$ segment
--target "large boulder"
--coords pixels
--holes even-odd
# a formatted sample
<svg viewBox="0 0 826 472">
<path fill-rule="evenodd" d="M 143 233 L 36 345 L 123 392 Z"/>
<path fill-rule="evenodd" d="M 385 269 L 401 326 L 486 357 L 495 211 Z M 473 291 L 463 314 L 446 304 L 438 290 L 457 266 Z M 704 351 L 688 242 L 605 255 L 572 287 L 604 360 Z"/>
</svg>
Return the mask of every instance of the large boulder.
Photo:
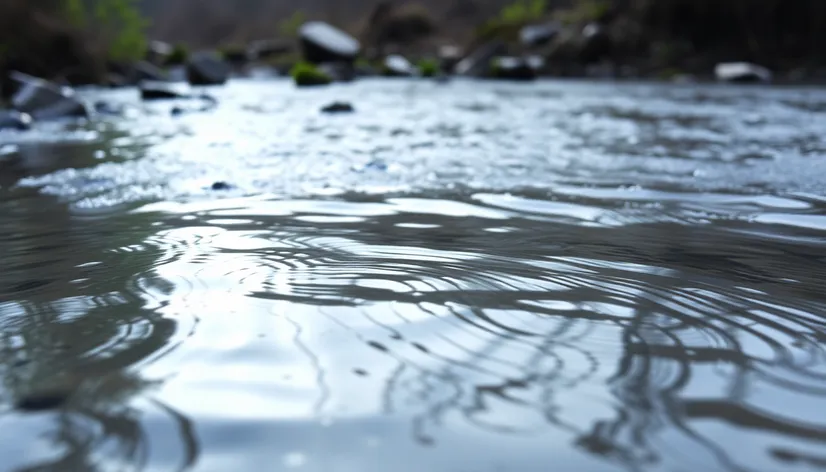
<svg viewBox="0 0 826 472">
<path fill-rule="evenodd" d="M 0 129 L 6 129 L 27 130 L 31 127 L 32 119 L 30 115 L 14 110 L 0 110 Z"/>
<path fill-rule="evenodd" d="M 228 63 L 221 58 L 216 52 L 200 52 L 194 54 L 188 59 L 187 66 L 187 74 L 189 83 L 193 85 L 222 85 L 228 80 L 231 72 L 231 68 Z"/>
<path fill-rule="evenodd" d="M 410 77 L 416 75 L 418 71 L 416 67 L 407 59 L 403 56 L 397 54 L 393 54 L 386 57 L 383 63 L 382 71 L 384 76 L 395 77 Z"/>
<path fill-rule="evenodd" d="M 718 81 L 736 83 L 764 83 L 772 81 L 772 74 L 770 70 L 761 66 L 745 62 L 735 62 L 733 63 L 721 63 L 716 65 L 715 70 L 715 75 Z"/>
<path fill-rule="evenodd" d="M 361 45 L 357 39 L 327 23 L 315 21 L 306 23 L 300 28 L 301 45 L 304 57 L 307 61 L 318 64 L 328 62 L 353 62 L 359 53 Z"/>
<path fill-rule="evenodd" d="M 61 86 L 33 76 L 18 72 L 12 72 L 10 75 L 11 79 L 18 83 L 17 91 L 11 99 L 12 106 L 18 111 L 31 115 L 34 119 L 41 120 L 68 117 L 88 117 L 88 111 L 84 102 L 75 97 L 74 90 L 69 87 Z"/>
</svg>

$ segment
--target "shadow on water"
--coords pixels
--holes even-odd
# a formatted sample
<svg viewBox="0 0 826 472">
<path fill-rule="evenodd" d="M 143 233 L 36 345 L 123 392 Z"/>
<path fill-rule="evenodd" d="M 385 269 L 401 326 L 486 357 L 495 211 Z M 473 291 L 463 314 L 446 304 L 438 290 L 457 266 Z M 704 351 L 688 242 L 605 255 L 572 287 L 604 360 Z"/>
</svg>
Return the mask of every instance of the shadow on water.
<svg viewBox="0 0 826 472">
<path fill-rule="evenodd" d="M 826 297 L 823 293 L 826 200 L 817 192 L 824 140 L 814 134 L 824 119 L 802 93 L 766 92 L 761 111 L 744 91 L 680 89 L 539 84 L 532 88 L 486 85 L 433 89 L 401 82 L 362 84 L 358 113 L 344 119 L 316 113 L 338 89 L 302 94 L 277 84 L 228 86 L 219 111 L 173 118 L 162 112 L 115 118 L 97 127 L 68 127 L 71 144 L 6 143 L 0 194 L 1 237 L 0 308 L 0 453 L 2 468 L 21 471 L 186 470 L 272 470 L 341 471 L 451 471 L 532 471 L 820 470 L 826 463 Z"/>
</svg>

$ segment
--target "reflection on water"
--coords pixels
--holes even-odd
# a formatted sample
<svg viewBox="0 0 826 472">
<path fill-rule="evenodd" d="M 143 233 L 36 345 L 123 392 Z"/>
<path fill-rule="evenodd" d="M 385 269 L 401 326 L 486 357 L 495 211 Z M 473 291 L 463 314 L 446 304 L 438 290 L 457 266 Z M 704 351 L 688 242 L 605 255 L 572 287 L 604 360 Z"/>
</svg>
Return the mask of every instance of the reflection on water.
<svg viewBox="0 0 826 472">
<path fill-rule="evenodd" d="M 390 111 L 383 121 L 357 115 L 387 102 L 396 85 L 372 84 L 354 118 L 320 118 L 307 111 L 285 133 L 265 138 L 261 126 L 250 124 L 251 138 L 216 150 L 207 131 L 245 115 L 241 112 L 187 117 L 179 129 L 137 120 L 130 136 L 111 128 L 90 141 L 71 141 L 63 155 L 80 170 L 58 171 L 53 163 L 20 171 L 26 153 L 49 156 L 20 141 L 13 170 L 32 176 L 0 191 L 4 269 L 0 275 L 0 399 L 0 463 L 4 470 L 96 470 L 520 471 L 765 471 L 826 469 L 826 298 L 823 294 L 826 203 L 813 175 L 822 139 L 812 134 L 807 120 L 821 120 L 798 92 L 768 92 L 757 110 L 747 89 L 675 91 L 668 97 L 643 95 L 644 88 L 611 89 L 565 84 L 491 89 L 481 85 L 474 101 L 462 95 L 437 123 L 401 119 L 436 104 L 421 99 L 406 112 Z M 66 402 L 51 411 L 23 412 L 13 406 L 43 393 L 64 395 Z M 328 156 L 318 141 L 306 143 L 315 125 L 349 143 Z M 211 199 L 199 185 L 220 173 L 236 187 Z M 530 104 L 532 116 L 552 116 L 551 127 L 527 126 L 512 107 Z M 371 142 L 356 130 L 369 125 L 391 149 L 362 149 Z M 407 148 L 425 134 L 435 135 L 429 159 Z M 320 159 L 313 167 L 293 155 L 303 146 Z M 287 103 L 327 99 L 281 91 Z M 536 148 L 549 135 L 565 136 L 565 145 Z M 277 113 L 265 102 L 246 114 Z M 96 165 L 96 139 L 108 146 Z M 777 115 L 797 125 L 792 131 L 774 120 Z M 798 166 L 780 173 L 777 160 Z M 488 129 L 488 139 L 465 126 Z M 237 161 L 218 162 L 231 150 Z"/>
</svg>

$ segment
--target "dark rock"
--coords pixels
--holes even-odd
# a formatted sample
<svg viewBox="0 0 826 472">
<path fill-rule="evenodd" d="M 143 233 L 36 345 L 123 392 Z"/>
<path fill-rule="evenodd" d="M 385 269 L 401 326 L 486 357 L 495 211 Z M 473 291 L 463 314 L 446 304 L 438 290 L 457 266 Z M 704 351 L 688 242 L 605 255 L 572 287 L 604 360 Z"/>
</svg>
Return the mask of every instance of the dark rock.
<svg viewBox="0 0 826 472">
<path fill-rule="evenodd" d="M 349 113 L 354 112 L 354 108 L 350 103 L 342 102 L 334 102 L 322 108 L 322 113 Z"/>
<path fill-rule="evenodd" d="M 178 106 L 174 106 L 170 111 L 171 116 L 179 116 L 185 113 L 183 108 Z"/>
<path fill-rule="evenodd" d="M 452 45 L 443 45 L 438 48 L 438 58 L 440 65 L 440 69 L 444 71 L 452 71 L 461 59 L 462 51 L 458 46 Z"/>
<path fill-rule="evenodd" d="M 216 181 L 211 185 L 211 189 L 215 191 L 222 191 L 231 189 L 232 187 L 229 183 L 222 181 Z"/>
<path fill-rule="evenodd" d="M 455 70 L 456 74 L 466 76 L 481 77 L 489 74 L 491 62 L 495 57 L 504 53 L 507 49 L 505 44 L 500 41 L 492 41 L 481 46 L 475 50 L 456 65 Z"/>
<path fill-rule="evenodd" d="M 400 55 L 394 54 L 386 57 L 383 64 L 383 75 L 394 77 L 408 77 L 416 75 L 417 71 L 416 67 L 404 57 Z"/>
<path fill-rule="evenodd" d="M 187 84 L 183 83 L 162 82 L 152 81 L 143 81 L 139 87 L 142 100 L 155 100 L 168 99 L 189 98 L 189 88 Z"/>
<path fill-rule="evenodd" d="M 229 64 L 220 57 L 217 53 L 211 52 L 201 52 L 192 55 L 189 59 L 187 65 L 187 72 L 189 83 L 193 85 L 222 85 L 228 80 L 231 70 Z"/>
<path fill-rule="evenodd" d="M 10 77 L 20 85 L 11 100 L 12 106 L 17 110 L 28 114 L 36 120 L 69 117 L 88 117 L 88 111 L 84 103 L 74 96 L 74 92 L 71 88 L 60 86 L 42 79 L 18 72 L 11 72 Z"/>
<path fill-rule="evenodd" d="M 771 81 L 772 77 L 771 71 L 764 67 L 746 62 L 736 62 L 734 63 L 724 63 L 718 64 L 715 68 L 715 75 L 718 81 L 736 83 L 766 83 Z"/>
<path fill-rule="evenodd" d="M 606 29 L 598 23 L 590 23 L 583 28 L 581 33 L 580 44 L 579 59 L 586 63 L 590 63 L 599 61 L 610 55 L 612 47 L 612 41 Z"/>
<path fill-rule="evenodd" d="M 148 42 L 145 59 L 152 64 L 160 65 L 165 64 L 167 60 L 172 54 L 174 49 L 172 45 L 162 41 L 154 40 Z"/>
<path fill-rule="evenodd" d="M 133 74 L 135 82 L 148 81 L 164 81 L 169 79 L 168 75 L 164 70 L 157 66 L 146 61 L 139 61 L 133 65 Z"/>
<path fill-rule="evenodd" d="M 498 57 L 493 60 L 491 73 L 492 77 L 500 79 L 513 80 L 528 81 L 536 79 L 537 75 L 536 69 L 526 59 L 517 57 Z"/>
<path fill-rule="evenodd" d="M 230 65 L 237 68 L 246 65 L 249 61 L 255 59 L 248 52 L 246 48 L 226 48 L 221 51 L 222 58 Z"/>
<path fill-rule="evenodd" d="M 0 113 L 0 129 L 7 129 L 26 130 L 30 129 L 33 120 L 30 115 L 14 110 L 2 110 Z"/>
<path fill-rule="evenodd" d="M 246 49 L 246 55 L 249 60 L 265 60 L 284 55 L 292 51 L 292 45 L 288 42 L 281 40 L 272 39 L 268 40 L 259 40 L 249 43 Z"/>
<path fill-rule="evenodd" d="M 560 31 L 561 27 L 559 23 L 546 23 L 544 24 L 530 25 L 523 27 L 520 31 L 520 40 L 522 44 L 528 47 L 534 47 L 546 45 L 555 38 Z"/>
<path fill-rule="evenodd" d="M 15 409 L 25 412 L 40 412 L 50 410 L 58 409 L 64 406 L 70 400 L 72 391 L 50 390 L 49 391 L 37 392 L 23 397 L 17 400 L 15 404 Z"/>
<path fill-rule="evenodd" d="M 306 60 L 313 63 L 338 62 L 353 63 L 360 50 L 360 44 L 357 39 L 325 22 L 306 22 L 299 31 L 303 54 Z"/>
</svg>

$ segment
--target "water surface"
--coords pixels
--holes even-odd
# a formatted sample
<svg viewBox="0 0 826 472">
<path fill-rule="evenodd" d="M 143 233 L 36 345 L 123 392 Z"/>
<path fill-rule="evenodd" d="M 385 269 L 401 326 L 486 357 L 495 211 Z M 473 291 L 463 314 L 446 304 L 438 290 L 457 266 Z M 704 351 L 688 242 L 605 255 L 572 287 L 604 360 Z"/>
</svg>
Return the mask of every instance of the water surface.
<svg viewBox="0 0 826 472">
<path fill-rule="evenodd" d="M 139 103 L 135 90 L 83 92 L 92 100 L 106 100 L 114 110 L 92 122 L 46 123 L 27 133 L 0 131 L 0 242 L 5 263 L 0 274 L 0 402 L 0 469 L 19 471 L 195 470 L 412 471 L 805 471 L 826 469 L 826 255 L 826 93 L 822 90 L 545 82 L 530 84 L 370 81 L 297 92 L 287 81 L 239 81 L 212 91 L 221 104 L 213 111 L 197 111 L 199 103 Z M 58 409 L 27 413 L 13 406 L 44 391 L 69 395 Z M 353 102 L 354 114 L 323 115 L 319 108 L 337 99 Z M 171 117 L 173 105 L 193 111 Z"/>
</svg>

